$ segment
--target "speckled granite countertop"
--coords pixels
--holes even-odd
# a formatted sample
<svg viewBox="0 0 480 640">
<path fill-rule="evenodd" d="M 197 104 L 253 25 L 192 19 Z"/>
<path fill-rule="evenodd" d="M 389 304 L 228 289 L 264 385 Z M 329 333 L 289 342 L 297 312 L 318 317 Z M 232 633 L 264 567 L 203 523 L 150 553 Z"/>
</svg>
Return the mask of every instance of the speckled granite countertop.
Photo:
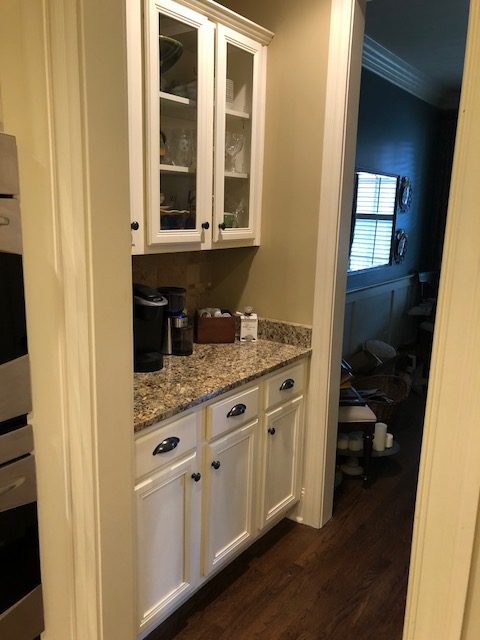
<svg viewBox="0 0 480 640">
<path fill-rule="evenodd" d="M 194 344 L 194 355 L 186 357 L 170 356 L 164 358 L 164 367 L 161 371 L 153 373 L 134 373 L 134 427 L 135 433 L 161 420 L 165 419 L 291 363 L 310 353 L 310 348 L 289 345 L 271 341 L 260 340 L 254 344 L 235 343 L 227 344 Z"/>
</svg>

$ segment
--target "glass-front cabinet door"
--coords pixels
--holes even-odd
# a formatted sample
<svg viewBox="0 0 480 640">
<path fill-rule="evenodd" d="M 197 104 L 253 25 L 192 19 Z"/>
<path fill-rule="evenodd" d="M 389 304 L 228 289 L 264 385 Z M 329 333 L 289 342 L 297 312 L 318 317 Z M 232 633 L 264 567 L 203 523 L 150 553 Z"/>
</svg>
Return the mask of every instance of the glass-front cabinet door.
<svg viewBox="0 0 480 640">
<path fill-rule="evenodd" d="M 261 180 L 263 160 L 263 131 L 265 92 L 264 72 L 265 63 L 264 46 L 222 25 L 218 25 L 216 47 L 216 103 L 214 201 L 214 218 L 213 241 L 220 244 L 226 244 L 240 240 L 255 240 L 259 234 L 258 224 L 261 201 Z"/>
<path fill-rule="evenodd" d="M 151 245 L 203 243 L 211 244 L 212 180 L 213 163 L 212 156 L 213 125 L 212 120 L 213 104 L 214 28 L 205 16 L 169 0 L 149 0 L 145 22 L 148 53 L 146 57 L 146 120 L 147 174 L 146 189 L 148 217 L 148 238 Z"/>
</svg>

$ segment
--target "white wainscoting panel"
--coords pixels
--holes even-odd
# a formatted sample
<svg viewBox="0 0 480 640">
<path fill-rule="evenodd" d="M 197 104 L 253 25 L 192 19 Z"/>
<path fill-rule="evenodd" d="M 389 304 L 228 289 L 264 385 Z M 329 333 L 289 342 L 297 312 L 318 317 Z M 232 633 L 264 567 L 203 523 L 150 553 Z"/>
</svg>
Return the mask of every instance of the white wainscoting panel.
<svg viewBox="0 0 480 640">
<path fill-rule="evenodd" d="M 415 303 L 417 292 L 417 276 L 413 274 L 405 277 L 389 281 L 385 283 L 364 287 L 347 292 L 346 297 L 343 348 L 343 355 L 347 356 L 354 353 L 360 349 L 366 340 L 372 339 L 381 340 L 396 347 L 415 338 L 416 324 L 415 318 L 408 315 L 408 311 Z"/>
</svg>

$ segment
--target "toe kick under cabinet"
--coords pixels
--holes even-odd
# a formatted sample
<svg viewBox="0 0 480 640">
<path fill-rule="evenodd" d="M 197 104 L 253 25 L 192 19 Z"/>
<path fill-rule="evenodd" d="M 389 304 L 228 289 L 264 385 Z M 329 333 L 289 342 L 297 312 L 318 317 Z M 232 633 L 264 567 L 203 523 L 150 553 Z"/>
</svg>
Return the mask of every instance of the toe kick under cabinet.
<svg viewBox="0 0 480 640">
<path fill-rule="evenodd" d="M 307 359 L 300 361 L 151 427 L 139 434 L 136 441 L 137 566 L 138 620 L 139 638 L 143 638 L 187 599 L 205 582 L 290 511 L 300 498 L 301 490 L 304 391 L 306 386 Z"/>
<path fill-rule="evenodd" d="M 138 254 L 259 245 L 262 180 L 266 68 L 266 48 L 274 34 L 210 0 L 132 0 L 127 3 L 127 31 L 132 252 Z"/>
</svg>

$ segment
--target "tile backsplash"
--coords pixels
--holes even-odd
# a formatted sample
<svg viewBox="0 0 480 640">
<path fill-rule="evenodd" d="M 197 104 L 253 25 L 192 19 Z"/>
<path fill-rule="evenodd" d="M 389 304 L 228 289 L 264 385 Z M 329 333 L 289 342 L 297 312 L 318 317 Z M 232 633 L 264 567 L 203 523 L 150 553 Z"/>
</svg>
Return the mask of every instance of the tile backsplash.
<svg viewBox="0 0 480 640">
<path fill-rule="evenodd" d="M 132 272 L 133 282 L 153 287 L 168 286 L 179 286 L 186 288 L 187 308 L 190 311 L 209 305 L 210 301 L 210 293 L 212 285 L 212 261 L 208 252 L 194 252 L 163 254 L 141 255 L 132 257 Z"/>
</svg>

